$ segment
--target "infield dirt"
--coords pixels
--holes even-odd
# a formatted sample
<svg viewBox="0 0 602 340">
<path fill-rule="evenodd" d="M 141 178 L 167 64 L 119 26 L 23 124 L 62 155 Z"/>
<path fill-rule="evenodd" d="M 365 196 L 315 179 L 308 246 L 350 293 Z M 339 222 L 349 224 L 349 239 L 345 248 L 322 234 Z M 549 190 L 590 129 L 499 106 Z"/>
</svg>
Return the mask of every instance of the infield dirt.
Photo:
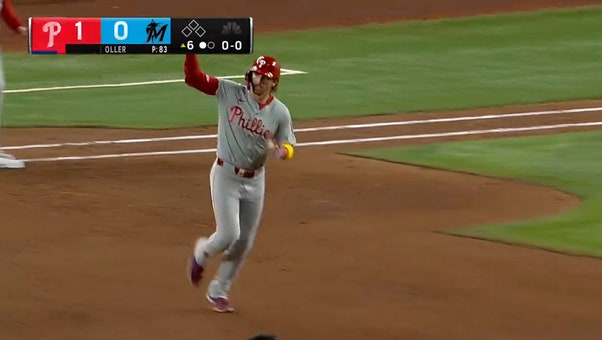
<svg viewBox="0 0 602 340">
<path fill-rule="evenodd" d="M 598 339 L 601 333 L 602 267 L 599 260 L 446 235 L 437 230 L 533 218 L 562 212 L 579 204 L 578 198 L 551 189 L 518 182 L 355 158 L 338 153 L 367 147 L 466 139 L 501 137 L 492 135 L 299 148 L 295 161 L 269 163 L 265 217 L 254 248 L 233 289 L 231 300 L 238 312 L 228 316 L 212 312 L 204 298 L 205 281 L 200 290 L 191 288 L 186 276 L 186 264 L 196 237 L 210 234 L 214 229 L 207 175 L 214 157 L 212 153 L 188 155 L 32 163 L 23 171 L 0 171 L 0 339 L 246 339 L 257 333 L 274 333 L 282 339 Z M 504 1 L 408 1 L 378 0 L 369 2 L 329 1 L 225 1 L 218 4 L 172 0 L 168 5 L 146 1 L 13 1 L 20 16 L 183 16 L 194 13 L 200 16 L 254 16 L 258 32 L 415 19 L 423 19 L 602 3 L 598 1 L 546 0 Z M 566 114 L 508 119 L 303 133 L 297 138 L 306 141 L 552 124 L 601 120 L 602 112 L 582 114 Z M 4 146 L 213 133 L 214 127 L 155 131 L 116 129 L 4 129 L 2 138 Z M 215 147 L 215 139 L 19 150 L 13 153 L 20 158 L 31 158 Z M 530 106 L 297 122 L 296 127 L 320 126 L 564 108 L 602 106 L 600 100 Z M 4 30 L 1 35 L 4 50 L 26 49 L 26 44 Z M 218 258 L 208 269 L 209 278 L 214 272 Z"/>
</svg>

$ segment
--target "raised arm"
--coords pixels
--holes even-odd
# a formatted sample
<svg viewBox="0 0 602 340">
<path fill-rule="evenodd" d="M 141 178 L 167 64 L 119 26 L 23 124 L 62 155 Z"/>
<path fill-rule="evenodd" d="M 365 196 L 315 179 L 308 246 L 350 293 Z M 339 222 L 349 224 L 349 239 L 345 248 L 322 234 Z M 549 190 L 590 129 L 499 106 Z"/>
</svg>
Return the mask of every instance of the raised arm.
<svg viewBox="0 0 602 340">
<path fill-rule="evenodd" d="M 185 83 L 189 86 L 194 88 L 206 94 L 211 95 L 216 95 L 219 86 L 219 82 L 218 78 L 208 74 L 204 73 L 201 71 L 197 57 L 193 54 L 187 54 L 185 58 L 184 69 L 185 79 Z"/>
<path fill-rule="evenodd" d="M 15 11 L 10 0 L 4 0 L 1 8 L 0 15 L 5 23 L 16 33 L 24 34 L 26 33 L 26 29 L 22 24 Z"/>
</svg>

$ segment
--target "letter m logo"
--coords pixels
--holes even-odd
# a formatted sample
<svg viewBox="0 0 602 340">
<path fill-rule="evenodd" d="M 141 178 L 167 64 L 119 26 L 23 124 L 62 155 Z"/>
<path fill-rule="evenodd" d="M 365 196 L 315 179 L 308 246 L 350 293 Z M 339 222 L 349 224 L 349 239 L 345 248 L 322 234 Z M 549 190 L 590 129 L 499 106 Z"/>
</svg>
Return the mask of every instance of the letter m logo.
<svg viewBox="0 0 602 340">
<path fill-rule="evenodd" d="M 146 28 L 147 38 L 146 43 L 151 42 L 162 42 L 164 38 L 168 24 L 164 24 L 159 28 L 160 24 L 156 22 L 153 20 L 150 21 L 152 22 L 148 24 Z"/>
</svg>

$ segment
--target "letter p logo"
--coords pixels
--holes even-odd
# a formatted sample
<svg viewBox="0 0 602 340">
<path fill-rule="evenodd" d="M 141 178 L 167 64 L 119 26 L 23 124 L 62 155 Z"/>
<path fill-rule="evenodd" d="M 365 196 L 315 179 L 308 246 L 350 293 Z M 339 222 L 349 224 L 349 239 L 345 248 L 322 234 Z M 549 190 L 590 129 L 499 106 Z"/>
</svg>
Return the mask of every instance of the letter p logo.
<svg viewBox="0 0 602 340">
<path fill-rule="evenodd" d="M 62 29 L 61 24 L 55 21 L 51 21 L 43 25 L 43 31 L 49 34 L 48 44 L 47 47 L 51 47 L 54 46 L 54 39 L 61 31 Z"/>
</svg>

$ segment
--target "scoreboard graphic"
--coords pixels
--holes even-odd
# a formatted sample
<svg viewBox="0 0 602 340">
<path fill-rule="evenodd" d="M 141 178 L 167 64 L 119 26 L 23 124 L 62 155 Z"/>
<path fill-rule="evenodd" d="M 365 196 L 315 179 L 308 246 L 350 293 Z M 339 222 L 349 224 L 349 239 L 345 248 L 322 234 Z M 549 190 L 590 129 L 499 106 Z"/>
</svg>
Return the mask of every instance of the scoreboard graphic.
<svg viewBox="0 0 602 340">
<path fill-rule="evenodd" d="M 145 18 L 139 17 L 117 18 L 32 17 L 28 19 L 29 31 L 29 54 L 184 54 L 188 53 L 199 54 L 253 54 L 253 18 L 173 18 L 165 17 Z"/>
</svg>

